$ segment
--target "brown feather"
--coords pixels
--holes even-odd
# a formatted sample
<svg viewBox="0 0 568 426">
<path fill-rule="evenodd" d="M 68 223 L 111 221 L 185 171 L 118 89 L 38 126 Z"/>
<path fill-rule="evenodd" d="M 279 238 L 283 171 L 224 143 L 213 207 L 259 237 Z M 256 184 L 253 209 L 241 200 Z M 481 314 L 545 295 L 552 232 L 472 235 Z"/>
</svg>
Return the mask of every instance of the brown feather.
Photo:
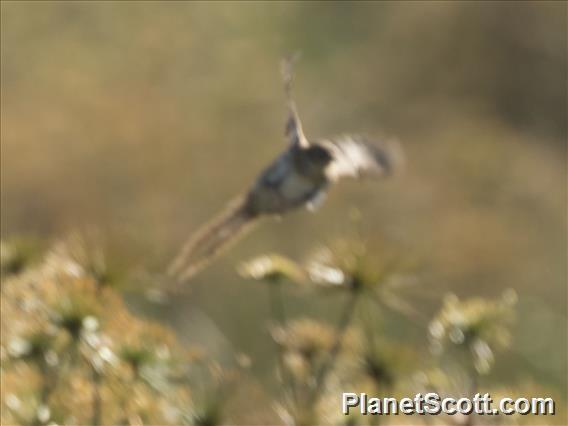
<svg viewBox="0 0 568 426">
<path fill-rule="evenodd" d="M 220 214 L 198 229 L 183 246 L 180 252 L 168 268 L 168 274 L 181 282 L 187 281 L 206 266 L 232 244 L 237 241 L 239 236 L 243 236 L 251 227 L 259 216 L 250 211 L 245 197 L 241 197 L 232 203 Z"/>
</svg>

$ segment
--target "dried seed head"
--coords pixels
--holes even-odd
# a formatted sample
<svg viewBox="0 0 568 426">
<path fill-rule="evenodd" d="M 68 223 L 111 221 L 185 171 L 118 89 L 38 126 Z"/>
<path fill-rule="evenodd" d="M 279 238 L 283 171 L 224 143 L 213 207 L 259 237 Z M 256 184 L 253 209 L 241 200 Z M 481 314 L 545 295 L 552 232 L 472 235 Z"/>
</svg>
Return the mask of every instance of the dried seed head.
<svg viewBox="0 0 568 426">
<path fill-rule="evenodd" d="M 272 329 L 272 335 L 275 341 L 287 351 L 299 354 L 304 358 L 310 359 L 322 353 L 327 353 L 332 347 L 335 341 L 335 333 L 331 327 L 326 324 L 309 319 L 302 319 L 291 322 L 286 328 L 278 327 Z"/>
<path fill-rule="evenodd" d="M 263 255 L 241 265 L 238 270 L 241 276 L 248 278 L 270 282 L 279 282 L 283 280 L 288 280 L 297 283 L 304 283 L 306 279 L 304 272 L 301 267 L 293 261 L 280 255 L 272 254 L 270 255 Z"/>
<path fill-rule="evenodd" d="M 395 271 L 392 256 L 382 256 L 372 253 L 364 242 L 357 240 L 339 240 L 315 251 L 308 263 L 307 267 L 308 275 L 312 282 L 324 288 L 347 289 L 353 291 L 357 291 L 366 289 L 377 290 L 388 283 Z"/>
<path fill-rule="evenodd" d="M 494 301 L 478 298 L 461 301 L 453 294 L 446 296 L 443 307 L 429 325 L 429 334 L 435 351 L 440 352 L 451 345 L 467 347 L 470 352 L 473 364 L 479 373 L 487 373 L 493 364 L 494 358 L 494 350 L 505 349 L 509 346 L 511 337 L 509 329 L 514 320 L 514 305 L 516 299 L 511 290 L 506 290 L 501 300 Z"/>
</svg>

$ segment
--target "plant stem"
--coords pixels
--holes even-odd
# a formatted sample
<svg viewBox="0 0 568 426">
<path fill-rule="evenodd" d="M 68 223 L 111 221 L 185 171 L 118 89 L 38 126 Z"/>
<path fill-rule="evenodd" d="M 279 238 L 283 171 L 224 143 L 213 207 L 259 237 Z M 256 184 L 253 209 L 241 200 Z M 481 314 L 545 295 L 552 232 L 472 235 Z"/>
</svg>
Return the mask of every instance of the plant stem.
<svg viewBox="0 0 568 426">
<path fill-rule="evenodd" d="M 285 327 L 286 325 L 286 316 L 280 282 L 273 283 L 268 283 L 271 310 L 272 312 L 272 316 L 280 326 Z M 281 345 L 276 341 L 276 346 L 278 362 L 278 368 L 280 369 L 284 386 L 289 388 L 292 394 L 293 401 L 296 406 L 298 400 L 296 388 L 296 384 L 292 375 L 286 368 L 284 364 L 283 353 Z"/>
<path fill-rule="evenodd" d="M 475 366 L 470 366 L 469 371 L 470 378 L 469 376 L 470 381 L 469 385 L 470 389 L 469 388 L 470 395 L 468 395 L 469 398 L 473 398 L 477 392 L 478 386 L 478 382 L 479 376 Z M 475 415 L 468 415 L 464 426 L 473 426 L 475 422 Z"/>
<path fill-rule="evenodd" d="M 359 296 L 360 291 L 351 291 L 338 324 L 336 338 L 328 359 L 322 366 L 317 373 L 315 379 L 315 385 L 314 390 L 308 399 L 308 406 L 313 407 L 316 405 L 321 395 L 324 383 L 327 376 L 332 369 L 341 350 L 343 338 L 348 327 L 352 320 L 355 309 Z"/>
<path fill-rule="evenodd" d="M 42 387 L 40 393 L 40 402 L 42 406 L 49 406 L 49 402 L 50 396 L 54 389 L 55 389 L 57 376 L 52 373 L 50 369 L 46 364 L 43 359 L 39 361 L 39 369 L 42 376 Z M 34 425 L 38 425 L 43 424 L 36 415 L 32 423 Z"/>
<path fill-rule="evenodd" d="M 99 386 L 100 385 L 101 377 L 95 366 L 92 366 L 92 379 L 93 389 L 92 412 L 92 417 L 91 424 L 94 426 L 99 426 L 102 420 L 101 415 L 102 407 L 102 403 Z"/>
<path fill-rule="evenodd" d="M 270 295 L 272 315 L 276 320 L 279 323 L 283 326 L 285 326 L 286 320 L 286 314 L 284 306 L 280 282 L 277 282 L 268 284 Z"/>
</svg>

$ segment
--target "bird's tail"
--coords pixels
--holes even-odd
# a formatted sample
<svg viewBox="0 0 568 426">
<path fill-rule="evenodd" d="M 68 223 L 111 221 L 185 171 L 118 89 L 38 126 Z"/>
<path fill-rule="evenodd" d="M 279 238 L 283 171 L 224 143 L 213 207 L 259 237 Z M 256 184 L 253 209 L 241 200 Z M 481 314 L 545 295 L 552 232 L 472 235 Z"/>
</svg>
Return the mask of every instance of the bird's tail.
<svg viewBox="0 0 568 426">
<path fill-rule="evenodd" d="M 168 274 L 180 282 L 188 280 L 204 268 L 232 243 L 245 233 L 257 221 L 258 215 L 250 211 L 247 205 L 245 197 L 241 197 L 230 204 L 224 211 L 197 230 L 195 234 L 190 237 L 168 268 Z"/>
</svg>

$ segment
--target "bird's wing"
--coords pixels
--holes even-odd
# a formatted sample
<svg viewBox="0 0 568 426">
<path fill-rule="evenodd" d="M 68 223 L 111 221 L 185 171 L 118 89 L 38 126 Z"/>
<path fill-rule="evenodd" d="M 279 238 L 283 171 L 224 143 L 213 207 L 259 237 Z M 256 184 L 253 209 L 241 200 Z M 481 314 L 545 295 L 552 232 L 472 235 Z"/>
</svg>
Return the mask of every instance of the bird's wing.
<svg viewBox="0 0 568 426">
<path fill-rule="evenodd" d="M 297 145 L 303 147 L 308 147 L 309 145 L 308 141 L 303 132 L 302 124 L 299 118 L 295 104 L 294 100 L 290 100 L 288 104 L 289 104 L 289 117 L 286 124 L 285 131 L 285 135 L 290 145 Z"/>
<path fill-rule="evenodd" d="M 292 96 L 293 70 L 293 64 L 298 59 L 298 55 L 293 55 L 293 56 L 286 58 L 282 61 L 282 74 L 288 107 L 289 116 L 285 128 L 285 135 L 291 146 L 292 145 L 296 145 L 304 148 L 309 146 L 309 143 L 303 132 L 302 124 L 297 109 L 296 104 Z"/>
<path fill-rule="evenodd" d="M 336 181 L 343 177 L 348 177 L 357 178 L 367 176 L 383 177 L 391 175 L 397 172 L 402 168 L 404 161 L 404 156 L 399 143 L 394 140 L 376 141 L 370 141 L 366 138 L 361 136 L 347 135 L 336 138 L 316 142 L 327 149 L 333 157 L 333 159 L 326 169 L 326 176 L 332 181 Z"/>
<path fill-rule="evenodd" d="M 259 178 L 260 182 L 269 186 L 274 187 L 279 187 L 286 178 L 292 171 L 292 162 L 290 158 L 291 152 L 288 150 L 281 155 L 268 167 L 262 172 Z"/>
</svg>

